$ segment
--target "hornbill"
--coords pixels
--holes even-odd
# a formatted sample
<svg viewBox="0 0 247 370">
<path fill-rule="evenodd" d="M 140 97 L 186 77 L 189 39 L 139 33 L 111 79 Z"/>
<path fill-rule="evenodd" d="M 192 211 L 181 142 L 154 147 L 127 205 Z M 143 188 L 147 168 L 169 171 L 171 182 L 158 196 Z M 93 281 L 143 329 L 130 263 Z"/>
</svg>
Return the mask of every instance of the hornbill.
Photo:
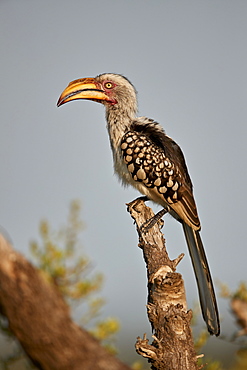
<svg viewBox="0 0 247 370">
<path fill-rule="evenodd" d="M 87 99 L 102 103 L 105 107 L 108 132 L 113 155 L 114 167 L 116 173 L 124 185 L 131 185 L 138 190 L 147 198 L 160 205 L 182 224 L 189 250 L 197 282 L 203 317 L 211 334 L 219 335 L 220 329 L 217 305 L 211 276 L 200 234 L 201 227 L 193 194 L 193 188 L 186 164 L 184 156 L 179 146 L 166 134 L 161 125 L 151 119 L 144 117 L 137 117 L 137 94 L 135 88 L 128 79 L 121 75 L 108 73 L 99 75 L 94 78 L 85 78 L 74 80 L 65 88 L 58 101 L 57 106 L 78 99 Z"/>
</svg>

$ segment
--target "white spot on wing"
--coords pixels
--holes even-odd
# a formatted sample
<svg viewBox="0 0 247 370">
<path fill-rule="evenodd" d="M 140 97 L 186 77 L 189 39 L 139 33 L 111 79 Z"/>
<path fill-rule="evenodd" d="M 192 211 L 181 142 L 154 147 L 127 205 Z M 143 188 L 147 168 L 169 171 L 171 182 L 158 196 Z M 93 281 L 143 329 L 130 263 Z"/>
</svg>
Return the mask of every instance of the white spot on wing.
<svg viewBox="0 0 247 370">
<path fill-rule="evenodd" d="M 142 180 L 144 180 L 146 178 L 146 174 L 144 170 L 143 169 L 139 169 L 137 172 L 137 177 Z"/>
<path fill-rule="evenodd" d="M 173 182 L 169 177 L 169 181 L 167 183 L 167 187 L 172 187 L 173 186 Z"/>
<path fill-rule="evenodd" d="M 131 173 L 134 172 L 134 164 L 132 163 L 128 165 L 128 169 Z"/>
<path fill-rule="evenodd" d="M 164 185 L 163 187 L 158 188 L 159 192 L 163 194 L 166 193 L 167 189 Z"/>
<path fill-rule="evenodd" d="M 122 142 L 121 149 L 125 150 L 127 147 L 128 146 L 126 142 L 124 142 L 123 144 Z"/>
<path fill-rule="evenodd" d="M 162 179 L 158 178 L 154 181 L 154 185 L 156 186 L 160 186 L 161 184 L 161 180 Z"/>
</svg>

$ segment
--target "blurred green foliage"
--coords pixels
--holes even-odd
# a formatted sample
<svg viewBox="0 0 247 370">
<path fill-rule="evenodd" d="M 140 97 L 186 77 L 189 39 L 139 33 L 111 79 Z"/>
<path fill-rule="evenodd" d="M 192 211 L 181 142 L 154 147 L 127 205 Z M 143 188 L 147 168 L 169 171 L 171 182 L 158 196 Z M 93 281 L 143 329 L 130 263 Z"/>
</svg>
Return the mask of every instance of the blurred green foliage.
<svg viewBox="0 0 247 370">
<path fill-rule="evenodd" d="M 47 220 L 41 221 L 39 227 L 40 241 L 31 241 L 30 248 L 33 256 L 36 262 L 35 264 L 42 274 L 44 278 L 57 287 L 68 304 L 72 309 L 72 314 L 75 310 L 77 317 L 82 311 L 83 313 L 79 319 L 80 324 L 87 328 L 112 354 L 116 354 L 115 338 L 115 334 L 119 331 L 120 325 L 117 319 L 113 318 L 99 319 L 101 309 L 105 303 L 104 299 L 98 295 L 102 287 L 103 279 L 103 274 L 93 272 L 93 266 L 90 258 L 85 255 L 79 236 L 84 227 L 82 220 L 80 218 L 81 207 L 79 201 L 72 201 L 70 205 L 67 223 L 57 231 L 54 231 Z M 2 369 L 13 369 L 17 367 L 19 369 L 29 369 L 34 368 L 26 358 L 21 348 L 15 340 L 8 328 L 8 323 L 6 319 L 2 317 L 0 321 L 0 325 L 1 333 L 5 335 L 8 342 L 13 349 L 12 353 L 6 356 L 0 353 L 0 364 Z"/>
<path fill-rule="evenodd" d="M 246 370 L 247 368 L 247 348 L 243 348 L 243 349 L 238 350 L 236 354 L 234 364 L 230 369 L 231 370 Z"/>
<path fill-rule="evenodd" d="M 45 278 L 55 284 L 69 305 L 88 304 L 93 311 L 95 316 L 104 303 L 102 299 L 96 299 L 97 303 L 91 300 L 92 294 L 99 292 L 102 286 L 103 275 L 98 273 L 91 274 L 93 267 L 91 261 L 83 252 L 83 248 L 79 239 L 79 234 L 83 229 L 83 223 L 80 219 L 80 203 L 77 201 L 73 201 L 70 206 L 68 218 L 66 225 L 62 227 L 57 231 L 53 231 L 46 220 L 41 221 L 39 230 L 41 239 L 41 242 L 32 241 L 30 245 L 32 253 L 36 260 L 36 265 L 42 272 Z"/>
<path fill-rule="evenodd" d="M 242 282 L 241 281 L 236 291 L 232 294 L 232 298 L 237 298 L 243 301 L 243 302 L 247 302 L 247 287 L 246 283 Z"/>
</svg>

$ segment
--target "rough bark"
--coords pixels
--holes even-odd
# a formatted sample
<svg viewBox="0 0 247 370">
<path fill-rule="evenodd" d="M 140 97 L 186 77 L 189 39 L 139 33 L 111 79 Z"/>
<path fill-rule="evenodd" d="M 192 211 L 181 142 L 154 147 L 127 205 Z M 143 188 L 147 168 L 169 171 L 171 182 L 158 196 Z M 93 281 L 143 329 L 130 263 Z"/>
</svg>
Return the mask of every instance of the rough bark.
<svg viewBox="0 0 247 370">
<path fill-rule="evenodd" d="M 158 221 L 149 229 L 142 226 L 155 215 L 150 208 L 146 206 L 141 197 L 127 205 L 132 218 L 135 220 L 137 229 L 139 236 L 139 246 L 143 251 L 144 259 L 146 263 L 148 283 L 148 300 L 147 309 L 148 317 L 154 332 L 152 344 L 149 344 L 145 334 L 143 338 L 137 337 L 136 347 L 137 353 L 147 358 L 150 363 L 153 370 L 193 370 L 198 369 L 196 356 L 190 327 L 190 323 L 192 316 L 192 312 L 187 310 L 185 291 L 184 284 L 182 277 L 176 270 L 177 265 L 183 257 L 183 254 L 173 261 L 170 260 L 166 250 L 164 237 L 160 229 L 164 221 Z"/>
<path fill-rule="evenodd" d="M 19 341 L 29 357 L 37 367 L 41 369 L 54 370 L 80 370 L 128 370 L 130 368 L 111 355 L 86 331 L 79 327 L 71 320 L 69 309 L 57 289 L 48 282 L 41 273 L 36 269 L 20 254 L 13 250 L 9 243 L 0 235 L 0 311 L 7 317 L 10 329 Z"/>
</svg>

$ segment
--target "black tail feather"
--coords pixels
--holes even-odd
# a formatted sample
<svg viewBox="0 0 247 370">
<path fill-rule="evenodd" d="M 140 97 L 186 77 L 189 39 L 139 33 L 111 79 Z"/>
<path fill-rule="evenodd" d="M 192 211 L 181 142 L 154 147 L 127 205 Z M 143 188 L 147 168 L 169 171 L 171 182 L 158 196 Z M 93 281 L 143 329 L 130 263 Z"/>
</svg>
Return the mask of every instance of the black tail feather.
<svg viewBox="0 0 247 370">
<path fill-rule="evenodd" d="M 207 325 L 209 333 L 218 336 L 220 333 L 220 328 L 218 311 L 214 289 L 212 280 L 207 260 L 202 242 L 199 231 L 194 230 L 189 226 L 183 222 L 183 227 L 191 258 L 197 282 L 201 306 L 203 317 Z"/>
</svg>

